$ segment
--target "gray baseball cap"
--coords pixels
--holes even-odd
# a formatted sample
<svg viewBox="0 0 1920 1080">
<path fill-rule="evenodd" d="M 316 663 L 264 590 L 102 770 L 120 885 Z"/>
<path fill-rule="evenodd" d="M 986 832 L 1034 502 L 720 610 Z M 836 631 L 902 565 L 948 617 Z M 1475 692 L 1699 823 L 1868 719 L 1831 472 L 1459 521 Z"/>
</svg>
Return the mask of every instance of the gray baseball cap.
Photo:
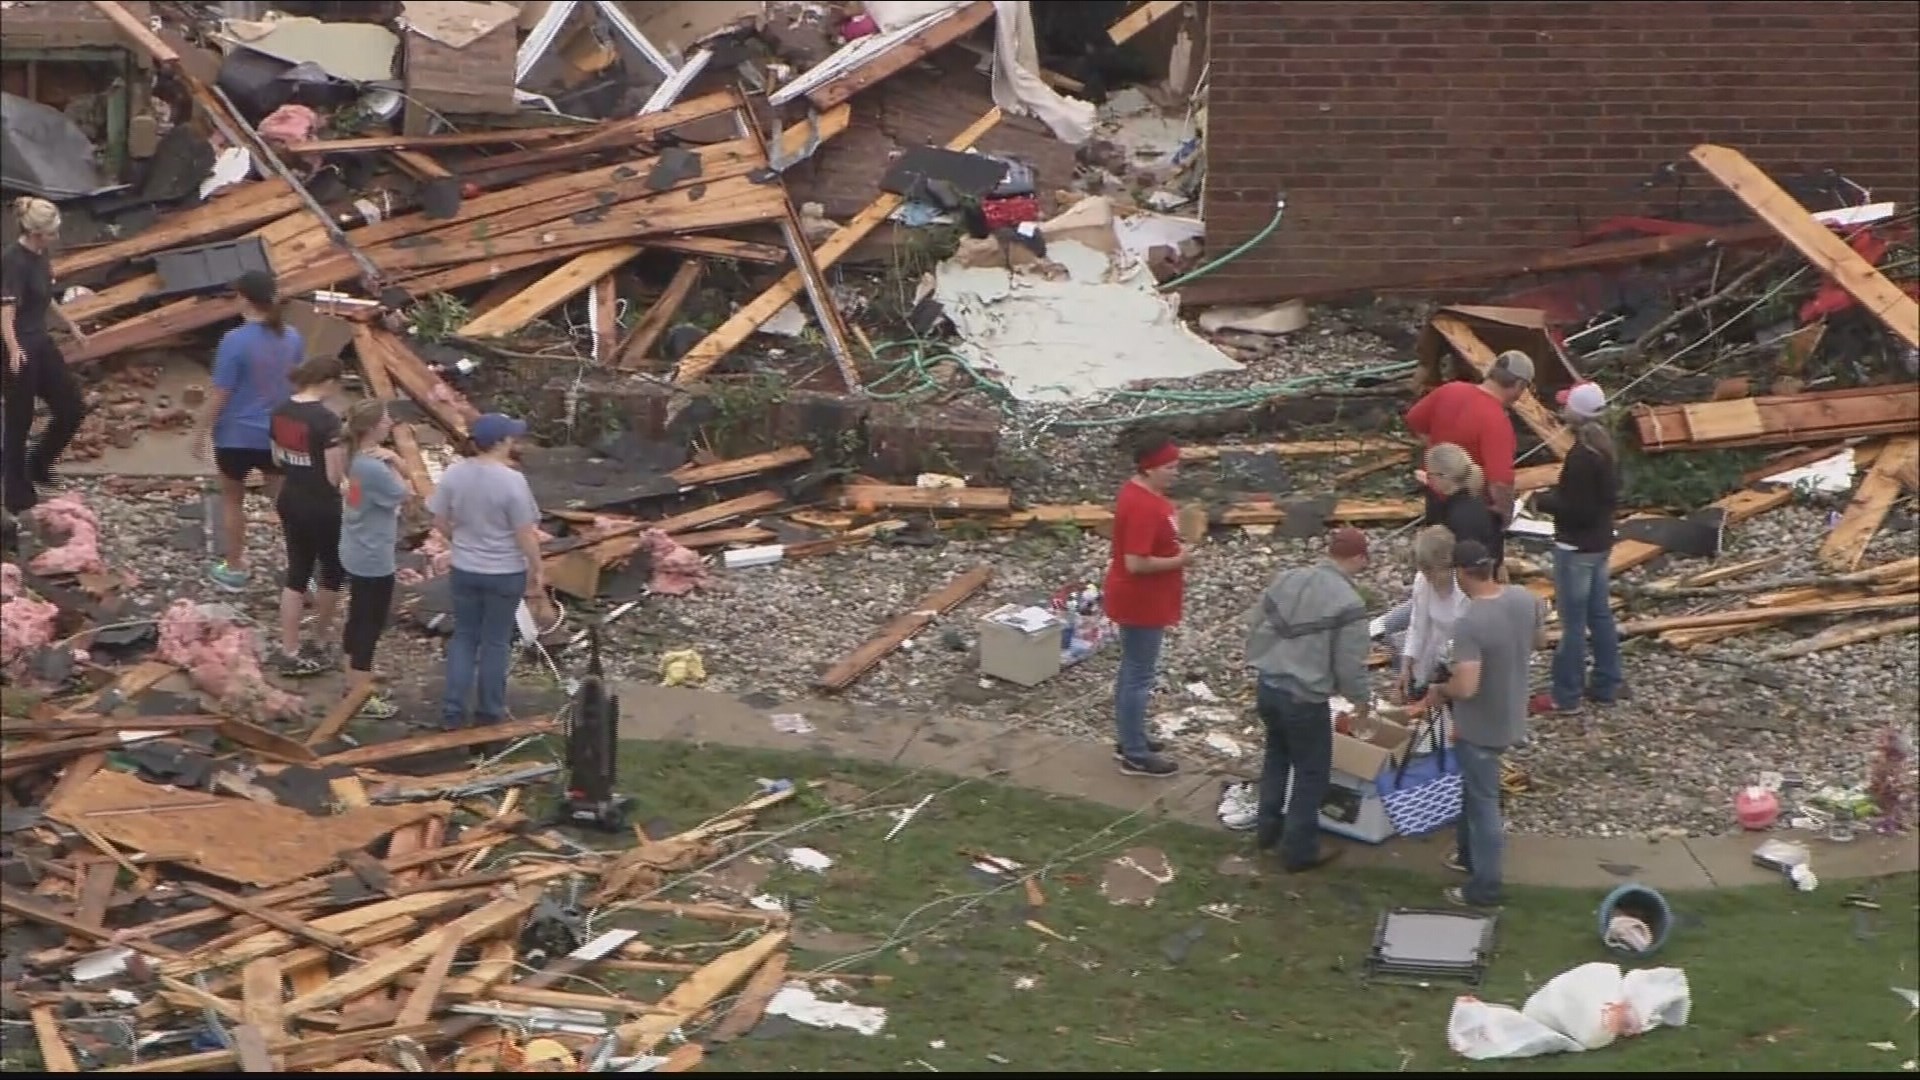
<svg viewBox="0 0 1920 1080">
<path fill-rule="evenodd" d="M 1496 357 L 1490 373 L 1497 380 L 1510 383 L 1514 382 L 1531 383 L 1535 381 L 1535 365 L 1527 354 L 1517 350 L 1507 350 Z"/>
</svg>

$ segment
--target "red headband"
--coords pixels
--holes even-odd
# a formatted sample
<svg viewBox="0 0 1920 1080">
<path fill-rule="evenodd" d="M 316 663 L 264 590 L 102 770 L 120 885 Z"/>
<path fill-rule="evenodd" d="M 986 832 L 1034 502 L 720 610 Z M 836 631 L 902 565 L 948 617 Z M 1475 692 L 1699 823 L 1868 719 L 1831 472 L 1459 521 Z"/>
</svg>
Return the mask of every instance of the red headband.
<svg viewBox="0 0 1920 1080">
<path fill-rule="evenodd" d="M 1155 449 L 1145 453 L 1137 459 L 1137 466 L 1142 471 L 1148 471 L 1176 463 L 1180 458 L 1180 448 L 1174 442 L 1168 442 Z"/>
</svg>

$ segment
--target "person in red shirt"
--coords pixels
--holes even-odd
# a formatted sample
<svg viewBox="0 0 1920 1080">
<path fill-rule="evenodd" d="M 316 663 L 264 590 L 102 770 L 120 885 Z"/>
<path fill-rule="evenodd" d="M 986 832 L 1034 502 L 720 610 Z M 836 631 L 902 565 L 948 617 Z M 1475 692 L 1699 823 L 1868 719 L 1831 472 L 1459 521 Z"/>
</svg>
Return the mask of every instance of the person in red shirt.
<svg viewBox="0 0 1920 1080">
<path fill-rule="evenodd" d="M 1180 449 L 1166 437 L 1149 437 L 1135 452 L 1136 472 L 1117 495 L 1113 522 L 1112 555 L 1104 592 L 1105 612 L 1118 628 L 1121 657 L 1115 688 L 1116 754 L 1122 773 L 1163 778 L 1178 773 L 1178 764 L 1164 755 L 1164 747 L 1147 736 L 1147 711 L 1167 628 L 1179 622 L 1183 607 L 1184 571 L 1192 555 L 1180 541 L 1176 508 L 1167 495 L 1178 473 Z"/>
<path fill-rule="evenodd" d="M 1422 437 L 1427 448 L 1448 442 L 1462 447 L 1482 471 L 1486 482 L 1486 501 L 1503 524 L 1512 518 L 1515 477 L 1516 438 L 1508 409 L 1527 392 L 1535 377 L 1534 363 L 1527 355 L 1514 349 L 1500 354 L 1481 383 L 1449 381 L 1424 396 L 1405 414 L 1407 428 Z M 1438 501 L 1429 489 L 1429 514 Z M 1425 487 L 1424 475 L 1417 476 Z"/>
</svg>

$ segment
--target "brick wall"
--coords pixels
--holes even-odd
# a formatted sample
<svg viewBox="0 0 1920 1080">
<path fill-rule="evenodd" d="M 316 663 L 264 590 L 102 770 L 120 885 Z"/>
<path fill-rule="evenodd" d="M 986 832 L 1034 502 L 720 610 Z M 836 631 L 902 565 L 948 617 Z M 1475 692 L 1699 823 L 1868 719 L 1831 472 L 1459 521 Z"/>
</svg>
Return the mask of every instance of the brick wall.
<svg viewBox="0 0 1920 1080">
<path fill-rule="evenodd" d="M 1205 292 L 1283 292 L 1336 280 L 1432 269 L 1565 245 L 1579 229 L 1611 214 L 1653 211 L 1667 195 L 1634 190 L 1663 164 L 1679 162 L 1695 195 L 1717 186 L 1685 157 L 1689 147 L 1706 140 L 1737 148 L 1775 175 L 1833 167 L 1884 197 L 1911 204 L 1920 192 L 1920 5 L 1913 2 L 1573 2 L 1439 3 L 1218 0 L 1209 6 L 1210 88 L 1206 209 L 1210 248 L 1223 250 L 1257 231 L 1270 218 L 1277 191 L 1288 197 L 1287 215 L 1275 237 L 1207 281 Z"/>
</svg>

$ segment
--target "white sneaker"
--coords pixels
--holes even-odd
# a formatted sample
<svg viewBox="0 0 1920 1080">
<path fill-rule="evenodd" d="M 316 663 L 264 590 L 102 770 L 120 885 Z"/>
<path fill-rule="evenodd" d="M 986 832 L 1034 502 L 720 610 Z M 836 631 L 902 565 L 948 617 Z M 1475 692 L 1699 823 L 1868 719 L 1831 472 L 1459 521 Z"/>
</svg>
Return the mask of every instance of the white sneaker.
<svg viewBox="0 0 1920 1080">
<path fill-rule="evenodd" d="M 1253 829 L 1257 825 L 1258 811 L 1258 791 L 1255 783 L 1244 781 L 1226 783 L 1216 810 L 1217 816 L 1222 826 L 1231 831 L 1245 831 Z"/>
</svg>

